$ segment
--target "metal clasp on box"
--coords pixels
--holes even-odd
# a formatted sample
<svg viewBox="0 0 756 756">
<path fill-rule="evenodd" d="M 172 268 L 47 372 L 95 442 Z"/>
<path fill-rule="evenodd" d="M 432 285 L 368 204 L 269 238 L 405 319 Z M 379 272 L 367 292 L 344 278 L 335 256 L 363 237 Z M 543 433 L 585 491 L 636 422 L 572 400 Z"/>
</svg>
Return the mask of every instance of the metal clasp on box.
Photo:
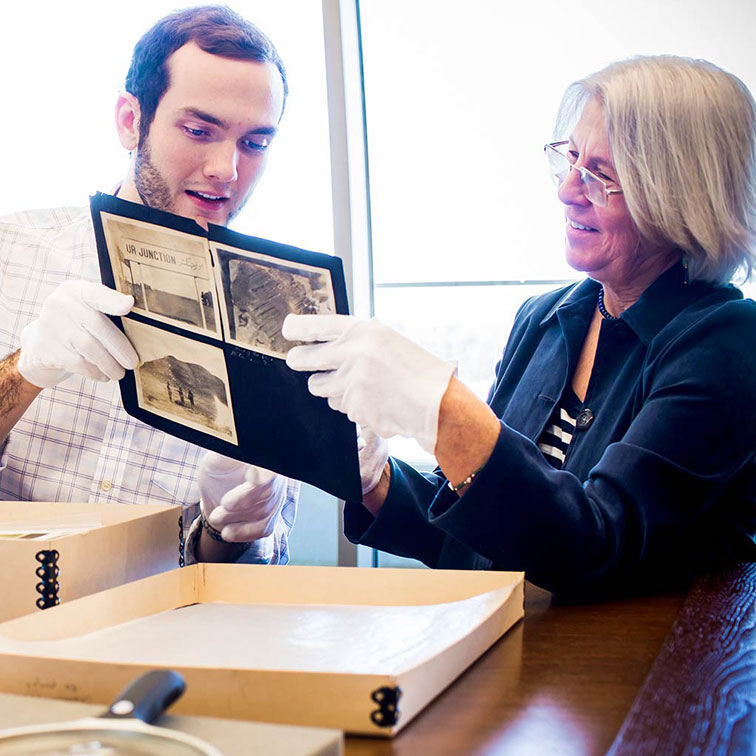
<svg viewBox="0 0 756 756">
<path fill-rule="evenodd" d="M 398 702 L 401 695 L 401 689 L 397 687 L 384 686 L 377 689 L 371 693 L 371 698 L 379 705 L 378 709 L 372 712 L 370 716 L 372 721 L 379 727 L 392 727 L 397 723 L 399 716 L 399 711 Z"/>
<path fill-rule="evenodd" d="M 58 579 L 60 572 L 58 565 L 59 551 L 54 550 L 42 550 L 35 555 L 36 560 L 40 562 L 40 566 L 36 569 L 35 574 L 40 578 L 41 582 L 36 585 L 36 589 L 40 596 L 35 603 L 39 609 L 45 609 L 60 604 L 60 599 L 58 594 L 60 586 Z"/>
</svg>

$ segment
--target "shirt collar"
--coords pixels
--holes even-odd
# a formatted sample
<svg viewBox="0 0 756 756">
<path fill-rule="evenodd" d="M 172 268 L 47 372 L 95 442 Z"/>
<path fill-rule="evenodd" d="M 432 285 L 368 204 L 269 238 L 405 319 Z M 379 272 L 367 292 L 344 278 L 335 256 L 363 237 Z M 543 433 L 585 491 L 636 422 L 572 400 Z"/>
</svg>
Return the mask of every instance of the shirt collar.
<svg viewBox="0 0 756 756">
<path fill-rule="evenodd" d="M 622 313 L 621 317 L 646 345 L 678 314 L 701 296 L 704 291 L 710 289 L 711 284 L 700 282 L 686 283 L 686 275 L 681 262 L 666 270 L 644 291 L 638 301 Z"/>
<path fill-rule="evenodd" d="M 568 287 L 562 295 L 552 306 L 541 321 L 540 325 L 544 326 L 559 313 L 565 314 L 575 312 L 588 314 L 596 305 L 600 284 L 592 279 L 587 278 Z"/>
<path fill-rule="evenodd" d="M 685 273 L 681 264 L 676 264 L 664 272 L 644 291 L 639 300 L 621 314 L 619 319 L 625 322 L 636 334 L 641 341 L 647 344 L 680 312 L 700 297 L 712 285 L 702 282 L 685 283 Z M 559 313 L 589 315 L 595 309 L 600 284 L 592 279 L 585 279 L 568 288 L 550 309 L 541 321 L 541 326 L 545 324 Z"/>
</svg>

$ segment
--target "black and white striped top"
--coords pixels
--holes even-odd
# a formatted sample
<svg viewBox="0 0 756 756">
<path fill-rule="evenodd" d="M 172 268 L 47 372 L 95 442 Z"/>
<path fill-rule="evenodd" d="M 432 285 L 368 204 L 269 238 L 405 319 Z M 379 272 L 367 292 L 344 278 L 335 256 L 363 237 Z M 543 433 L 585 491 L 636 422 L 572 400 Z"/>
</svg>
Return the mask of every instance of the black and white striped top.
<svg viewBox="0 0 756 756">
<path fill-rule="evenodd" d="M 562 401 L 556 405 L 548 422 L 538 442 L 538 446 L 550 464 L 560 470 L 564 462 L 566 453 L 576 428 L 576 419 L 581 408 L 582 403 L 569 386 L 563 394 Z"/>
</svg>

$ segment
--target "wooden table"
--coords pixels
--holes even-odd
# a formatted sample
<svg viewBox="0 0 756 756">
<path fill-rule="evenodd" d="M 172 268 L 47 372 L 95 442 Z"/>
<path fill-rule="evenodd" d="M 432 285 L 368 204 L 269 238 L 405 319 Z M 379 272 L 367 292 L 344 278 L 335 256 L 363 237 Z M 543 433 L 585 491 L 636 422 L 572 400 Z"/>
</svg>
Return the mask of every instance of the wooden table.
<svg viewBox="0 0 756 756">
<path fill-rule="evenodd" d="M 622 756 L 695 753 L 701 754 L 756 753 L 756 565 L 744 565 L 702 578 L 688 594 L 636 598 L 585 606 L 553 606 L 549 594 L 528 584 L 526 591 L 526 617 L 393 740 L 348 737 L 345 756 L 451 756 L 517 754 L 601 755 Z"/>
</svg>

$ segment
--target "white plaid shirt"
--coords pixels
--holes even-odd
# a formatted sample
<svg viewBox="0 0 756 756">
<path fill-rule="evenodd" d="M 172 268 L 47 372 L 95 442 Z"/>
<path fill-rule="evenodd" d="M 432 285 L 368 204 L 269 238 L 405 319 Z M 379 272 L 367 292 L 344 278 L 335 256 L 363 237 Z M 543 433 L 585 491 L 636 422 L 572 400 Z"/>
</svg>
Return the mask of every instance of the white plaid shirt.
<svg viewBox="0 0 756 756">
<path fill-rule="evenodd" d="M 199 493 L 195 476 L 203 449 L 152 428 L 129 416 L 122 407 L 117 382 L 100 383 L 73 375 L 52 389 L 44 389 L 12 430 L 2 449 L 0 461 L 0 500 L 115 502 L 130 504 L 160 503 L 184 506 L 184 526 L 188 528 L 198 513 Z M 101 281 L 89 207 L 28 211 L 0 219 L 0 357 L 19 348 L 22 328 L 38 316 L 43 301 L 63 280 Z M 238 561 L 288 564 L 288 536 L 295 518 L 300 483 L 289 480 L 286 500 L 272 535 L 253 544 Z"/>
</svg>

